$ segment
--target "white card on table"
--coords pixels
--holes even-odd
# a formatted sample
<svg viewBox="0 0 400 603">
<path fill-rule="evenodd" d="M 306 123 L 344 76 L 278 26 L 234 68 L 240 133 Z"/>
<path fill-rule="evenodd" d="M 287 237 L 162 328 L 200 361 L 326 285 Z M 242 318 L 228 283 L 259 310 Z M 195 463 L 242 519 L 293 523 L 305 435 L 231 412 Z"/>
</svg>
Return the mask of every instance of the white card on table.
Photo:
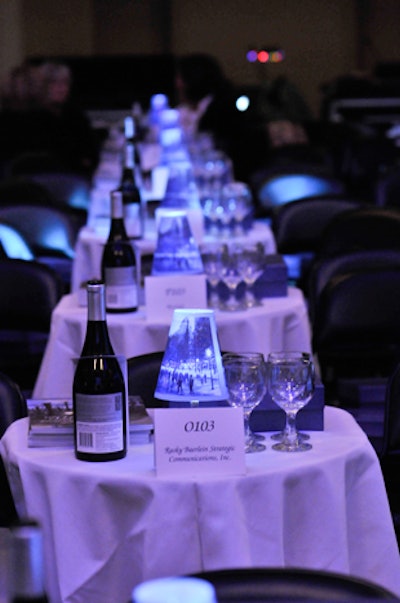
<svg viewBox="0 0 400 603">
<path fill-rule="evenodd" d="M 171 320 L 174 310 L 180 308 L 193 308 L 202 309 L 207 308 L 207 291 L 206 276 L 203 274 L 190 275 L 186 274 L 172 274 L 164 276 L 149 276 L 145 277 L 145 293 L 146 313 L 148 320 L 153 320 L 158 322 L 161 320 Z"/>
<path fill-rule="evenodd" d="M 164 476 L 228 475 L 242 475 L 246 473 L 244 445 L 244 431 L 243 412 L 241 408 L 226 407 L 220 408 L 212 407 L 206 408 L 180 408 L 154 409 L 154 424 L 155 464 L 157 475 Z"/>
</svg>

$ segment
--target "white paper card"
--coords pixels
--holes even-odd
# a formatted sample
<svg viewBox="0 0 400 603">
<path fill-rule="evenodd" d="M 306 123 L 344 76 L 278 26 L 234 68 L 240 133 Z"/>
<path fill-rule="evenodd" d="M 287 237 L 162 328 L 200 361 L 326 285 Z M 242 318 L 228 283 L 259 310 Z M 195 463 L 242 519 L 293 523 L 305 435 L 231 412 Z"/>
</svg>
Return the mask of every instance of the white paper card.
<svg viewBox="0 0 400 603">
<path fill-rule="evenodd" d="M 186 308 L 203 309 L 207 308 L 207 293 L 206 276 L 202 274 L 197 275 L 177 274 L 176 275 L 156 276 L 151 276 L 145 277 L 145 298 L 147 319 L 151 321 L 170 321 L 174 310 L 180 308 Z"/>
<path fill-rule="evenodd" d="M 154 409 L 155 464 L 157 475 L 164 476 L 229 475 L 242 475 L 246 473 L 244 446 L 244 431 L 243 412 L 241 408 L 226 407 L 222 408 L 209 407 L 211 408 Z"/>
</svg>

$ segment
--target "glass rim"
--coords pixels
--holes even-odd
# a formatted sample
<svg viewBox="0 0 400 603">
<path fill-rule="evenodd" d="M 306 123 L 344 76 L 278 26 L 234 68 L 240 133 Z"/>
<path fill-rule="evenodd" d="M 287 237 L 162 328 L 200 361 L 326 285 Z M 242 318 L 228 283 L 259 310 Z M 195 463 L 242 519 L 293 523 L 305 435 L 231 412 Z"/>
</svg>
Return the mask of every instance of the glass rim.
<svg viewBox="0 0 400 603">
<path fill-rule="evenodd" d="M 291 351 L 270 352 L 267 358 L 267 362 L 290 360 L 299 359 L 312 361 L 312 356 L 311 352 L 307 352 L 295 350 Z"/>
</svg>

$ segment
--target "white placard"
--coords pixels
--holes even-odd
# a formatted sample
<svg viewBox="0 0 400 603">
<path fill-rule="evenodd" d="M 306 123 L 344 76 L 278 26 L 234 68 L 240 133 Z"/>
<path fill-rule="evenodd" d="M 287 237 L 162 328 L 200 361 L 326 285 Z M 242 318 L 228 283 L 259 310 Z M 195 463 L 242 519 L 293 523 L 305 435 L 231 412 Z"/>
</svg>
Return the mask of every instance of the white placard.
<svg viewBox="0 0 400 603">
<path fill-rule="evenodd" d="M 154 420 L 155 464 L 157 475 L 163 476 L 230 475 L 242 475 L 246 473 L 244 445 L 244 431 L 243 412 L 241 408 L 225 407 L 221 408 L 209 407 L 211 408 L 154 409 Z"/>
<path fill-rule="evenodd" d="M 170 275 L 163 276 L 149 276 L 145 277 L 145 298 L 147 319 L 159 322 L 161 320 L 171 320 L 174 309 L 187 308 L 203 309 L 207 308 L 207 293 L 206 276 L 203 274 L 194 275 L 182 274 Z"/>
</svg>

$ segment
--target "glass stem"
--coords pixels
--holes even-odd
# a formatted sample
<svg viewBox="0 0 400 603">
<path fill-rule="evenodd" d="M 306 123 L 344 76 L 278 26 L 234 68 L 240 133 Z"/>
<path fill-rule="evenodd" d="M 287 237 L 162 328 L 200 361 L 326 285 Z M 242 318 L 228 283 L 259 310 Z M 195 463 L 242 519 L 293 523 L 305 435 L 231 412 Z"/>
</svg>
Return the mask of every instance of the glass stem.
<svg viewBox="0 0 400 603">
<path fill-rule="evenodd" d="M 250 425 L 249 422 L 251 411 L 243 411 L 244 417 L 244 423 L 245 441 L 246 445 L 251 439 L 252 433 L 250 429 Z"/>
<path fill-rule="evenodd" d="M 298 435 L 296 425 L 296 420 L 297 410 L 287 410 L 286 413 L 286 422 L 284 432 L 284 436 L 285 440 L 291 444 L 295 443 L 298 439 Z"/>
</svg>

